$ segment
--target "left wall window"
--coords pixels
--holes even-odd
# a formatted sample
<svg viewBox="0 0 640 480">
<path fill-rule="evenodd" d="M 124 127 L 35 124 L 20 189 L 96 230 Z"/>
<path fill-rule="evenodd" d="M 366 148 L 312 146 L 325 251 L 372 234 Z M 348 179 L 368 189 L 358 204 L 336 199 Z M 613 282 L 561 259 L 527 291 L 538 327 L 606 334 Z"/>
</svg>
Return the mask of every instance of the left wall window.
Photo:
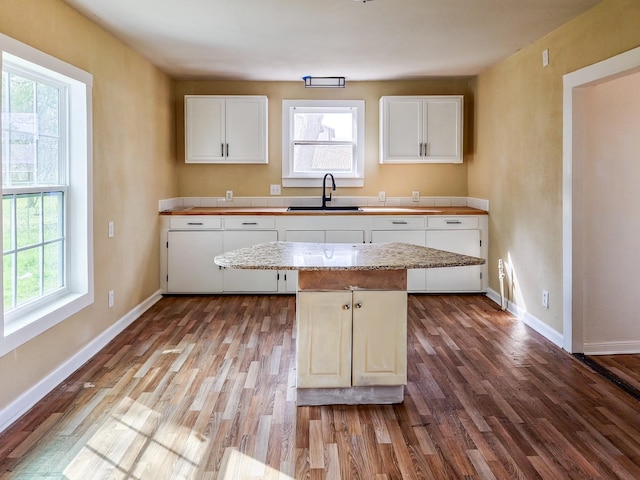
<svg viewBox="0 0 640 480">
<path fill-rule="evenodd" d="M 1 34 L 0 47 L 2 55 L 1 127 L 2 216 L 3 258 L 2 266 L 3 302 L 2 336 L 0 340 L 0 355 L 29 340 L 93 302 L 93 269 L 91 227 L 91 99 L 92 77 L 88 73 Z"/>
</svg>

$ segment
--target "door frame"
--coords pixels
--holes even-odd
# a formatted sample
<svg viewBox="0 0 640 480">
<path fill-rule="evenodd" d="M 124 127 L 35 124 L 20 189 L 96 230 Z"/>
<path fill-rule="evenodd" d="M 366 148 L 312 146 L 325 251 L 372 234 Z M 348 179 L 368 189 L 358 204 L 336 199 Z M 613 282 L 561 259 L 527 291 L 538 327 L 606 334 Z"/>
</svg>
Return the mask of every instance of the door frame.
<svg viewBox="0 0 640 480">
<path fill-rule="evenodd" d="M 584 278 L 584 266 L 588 260 L 581 240 L 583 236 L 584 220 L 589 213 L 584 208 L 584 142 L 586 134 L 585 129 L 585 97 L 587 88 L 630 74 L 640 71 L 640 46 L 605 60 L 564 75 L 563 82 L 563 209 L 563 348 L 572 353 L 584 353 L 584 301 L 582 285 L 579 280 Z"/>
</svg>

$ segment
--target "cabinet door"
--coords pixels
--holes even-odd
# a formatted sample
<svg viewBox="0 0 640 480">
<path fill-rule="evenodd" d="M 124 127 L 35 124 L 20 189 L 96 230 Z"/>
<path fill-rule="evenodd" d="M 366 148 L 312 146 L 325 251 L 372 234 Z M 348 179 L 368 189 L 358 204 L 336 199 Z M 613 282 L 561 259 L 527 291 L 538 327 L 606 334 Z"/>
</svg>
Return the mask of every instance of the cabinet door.
<svg viewBox="0 0 640 480">
<path fill-rule="evenodd" d="M 226 138 L 225 147 L 226 161 L 230 163 L 267 163 L 267 101 L 266 97 L 238 97 L 226 98 Z"/>
<path fill-rule="evenodd" d="M 364 242 L 364 231 L 358 230 L 326 230 L 325 233 L 325 241 L 328 243 L 351 243 L 355 244 Z"/>
<path fill-rule="evenodd" d="M 353 336 L 352 359 L 352 386 L 393 385 L 405 385 L 407 378 L 407 293 L 403 291 L 353 291 Z"/>
<path fill-rule="evenodd" d="M 167 266 L 168 284 L 167 288 L 169 293 L 214 293 L 222 291 L 222 271 L 214 262 L 214 257 L 222 252 L 222 231 L 169 231 L 167 235 L 168 241 L 168 259 Z"/>
<path fill-rule="evenodd" d="M 225 142 L 225 104 L 224 99 L 210 96 L 185 96 L 185 163 L 203 163 L 220 162 L 224 160 L 223 146 Z"/>
<path fill-rule="evenodd" d="M 480 291 L 482 287 L 481 276 L 481 266 L 465 266 L 461 267 L 435 268 L 427 270 L 427 291 L 432 292 L 463 292 Z M 438 249 L 477 257 L 481 256 L 480 237 L 480 230 L 427 230 L 426 235 L 426 246 Z"/>
<path fill-rule="evenodd" d="M 224 268 L 223 287 L 224 292 L 277 292 L 277 270 L 239 269 Z M 277 231 L 223 231 L 223 240 L 224 250 L 228 251 L 277 240 Z"/>
<path fill-rule="evenodd" d="M 398 242 L 408 243 L 421 246 L 425 246 L 425 230 L 373 230 L 371 233 L 371 243 Z M 409 269 L 407 272 L 407 289 L 412 292 L 419 291 L 424 291 L 426 288 L 426 276 L 425 269 Z"/>
<path fill-rule="evenodd" d="M 423 141 L 425 145 L 423 152 L 425 161 L 436 162 L 461 163 L 463 159 L 462 154 L 462 97 L 453 96 L 451 97 L 442 97 L 430 98 L 424 101 L 423 116 L 424 134 Z"/>
<path fill-rule="evenodd" d="M 382 98 L 381 103 L 381 129 L 380 136 L 382 144 L 380 149 L 382 157 L 380 163 L 420 161 L 420 147 L 422 142 L 423 128 L 422 99 L 411 97 Z"/>
<path fill-rule="evenodd" d="M 344 292 L 299 292 L 297 299 L 297 388 L 310 388 L 351 387 L 352 310 L 351 308 L 352 296 L 350 291 Z"/>
</svg>

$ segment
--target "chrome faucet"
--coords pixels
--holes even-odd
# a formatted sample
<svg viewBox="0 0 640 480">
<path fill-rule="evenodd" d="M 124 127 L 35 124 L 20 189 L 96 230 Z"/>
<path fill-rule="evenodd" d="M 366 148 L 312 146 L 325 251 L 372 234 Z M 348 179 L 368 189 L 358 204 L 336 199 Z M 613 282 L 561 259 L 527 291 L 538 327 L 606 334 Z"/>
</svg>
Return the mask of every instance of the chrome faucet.
<svg viewBox="0 0 640 480">
<path fill-rule="evenodd" d="M 331 191 L 330 193 L 329 191 L 329 196 L 327 198 L 326 193 L 326 181 L 327 177 L 331 177 L 332 186 L 332 190 L 334 191 L 336 190 L 336 186 L 334 176 L 330 173 L 328 173 L 324 175 L 322 186 L 322 209 L 326 208 L 326 203 L 327 201 L 331 201 L 332 197 Z"/>
</svg>

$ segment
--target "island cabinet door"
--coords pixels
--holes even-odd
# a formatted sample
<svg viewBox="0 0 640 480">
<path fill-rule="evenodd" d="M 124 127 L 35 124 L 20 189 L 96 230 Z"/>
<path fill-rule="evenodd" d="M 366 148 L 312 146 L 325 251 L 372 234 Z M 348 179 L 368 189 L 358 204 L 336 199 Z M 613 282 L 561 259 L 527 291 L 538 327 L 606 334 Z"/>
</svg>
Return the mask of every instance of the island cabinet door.
<svg viewBox="0 0 640 480">
<path fill-rule="evenodd" d="M 352 380 L 353 386 L 396 385 L 406 385 L 407 373 L 407 293 L 403 291 L 353 291 L 353 365 Z"/>
<path fill-rule="evenodd" d="M 297 300 L 297 388 L 328 388 L 351 387 L 352 299 L 352 295 L 350 291 L 344 292 L 299 292 Z"/>
</svg>

